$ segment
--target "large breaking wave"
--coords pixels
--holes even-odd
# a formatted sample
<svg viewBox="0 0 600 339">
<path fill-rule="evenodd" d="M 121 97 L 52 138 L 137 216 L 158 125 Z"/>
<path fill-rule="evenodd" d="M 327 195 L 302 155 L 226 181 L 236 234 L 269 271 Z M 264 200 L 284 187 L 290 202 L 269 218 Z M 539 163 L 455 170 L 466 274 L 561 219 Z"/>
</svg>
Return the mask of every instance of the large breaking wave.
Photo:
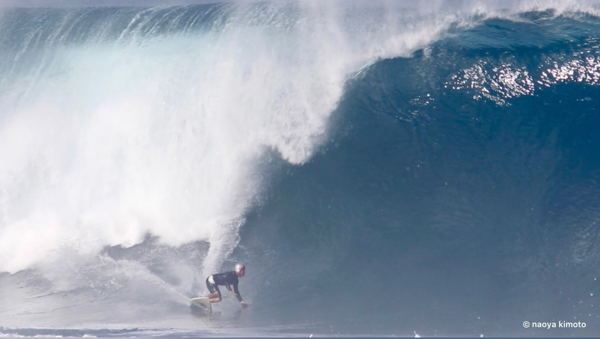
<svg viewBox="0 0 600 339">
<path fill-rule="evenodd" d="M 599 248 L 597 244 L 598 119 L 595 113 L 600 71 L 597 43 L 600 31 L 595 8 L 578 2 L 448 3 L 299 2 L 293 3 L 227 4 L 141 8 L 4 9 L 0 15 L 0 201 L 0 262 L 3 302 L 0 314 L 6 333 L 39 334 L 42 327 L 69 336 L 67 329 L 94 329 L 94 335 L 109 335 L 135 326 L 173 334 L 191 332 L 213 335 L 225 327 L 228 334 L 314 332 L 322 334 L 533 335 L 548 334 L 522 328 L 523 321 L 587 321 L 586 329 L 555 331 L 553 335 L 598 333 L 594 308 Z M 223 313 L 217 320 L 195 319 L 186 307 L 187 298 L 204 292 L 203 279 L 210 273 L 227 269 L 237 259 L 250 264 L 240 290 L 253 306 L 243 312 L 226 300 L 215 307 Z"/>
</svg>

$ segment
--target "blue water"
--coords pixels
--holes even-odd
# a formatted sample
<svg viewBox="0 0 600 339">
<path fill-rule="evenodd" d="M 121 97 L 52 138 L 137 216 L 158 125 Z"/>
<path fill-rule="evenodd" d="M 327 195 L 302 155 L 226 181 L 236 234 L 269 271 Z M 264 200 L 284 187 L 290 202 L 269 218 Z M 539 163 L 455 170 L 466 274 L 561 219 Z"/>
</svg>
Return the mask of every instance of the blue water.
<svg viewBox="0 0 600 339">
<path fill-rule="evenodd" d="M 156 8 L 4 9 L 0 18 L 0 75 L 0 154 L 5 161 L 0 168 L 0 244 L 1 272 L 0 334 L 84 336 L 356 336 L 599 336 L 600 281 L 600 116 L 596 110 L 600 99 L 600 18 L 593 6 L 488 6 L 478 12 L 468 10 L 472 4 L 429 8 L 373 3 L 228 4 Z M 205 293 L 205 276 L 230 269 L 236 261 L 248 265 L 239 290 L 251 306 L 243 311 L 230 296 L 214 306 L 215 316 L 210 318 L 190 312 L 186 299 Z M 535 328 L 543 323 L 555 323 L 556 328 Z M 579 328 L 562 328 L 563 322 L 576 323 Z"/>
</svg>

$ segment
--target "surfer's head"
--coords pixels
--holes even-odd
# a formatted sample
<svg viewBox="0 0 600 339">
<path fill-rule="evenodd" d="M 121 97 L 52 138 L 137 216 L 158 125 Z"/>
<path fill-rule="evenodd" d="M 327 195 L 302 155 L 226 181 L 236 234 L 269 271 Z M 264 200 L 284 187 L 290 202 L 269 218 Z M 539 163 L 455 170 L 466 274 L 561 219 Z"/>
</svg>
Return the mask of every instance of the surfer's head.
<svg viewBox="0 0 600 339">
<path fill-rule="evenodd" d="M 245 275 L 245 265 L 239 263 L 235 265 L 235 271 L 238 277 L 241 277 Z"/>
</svg>

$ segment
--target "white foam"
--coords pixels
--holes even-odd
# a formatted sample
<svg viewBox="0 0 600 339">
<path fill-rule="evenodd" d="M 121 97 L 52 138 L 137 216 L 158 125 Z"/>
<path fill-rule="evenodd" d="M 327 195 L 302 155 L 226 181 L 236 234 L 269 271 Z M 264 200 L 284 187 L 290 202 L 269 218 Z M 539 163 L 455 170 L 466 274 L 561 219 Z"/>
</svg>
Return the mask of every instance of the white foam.
<svg viewBox="0 0 600 339">
<path fill-rule="evenodd" d="M 270 39 L 268 29 L 259 27 L 253 31 L 243 28 L 229 31 L 157 40 L 146 38 L 144 45 L 95 43 L 84 46 L 60 46 L 59 54 L 51 65 L 44 65 L 48 70 L 13 90 L 16 94 L 3 97 L 2 107 L 7 109 L 0 129 L 0 186 L 1 198 L 0 251 L 1 271 L 15 272 L 52 257 L 62 246 L 75 246 L 83 253 L 93 253 L 108 245 L 131 246 L 141 241 L 148 232 L 156 236 L 164 243 L 175 246 L 195 240 L 205 240 L 212 243 L 205 269 L 214 270 L 237 243 L 237 230 L 242 222 L 244 213 L 259 193 L 262 179 L 257 164 L 266 149 L 273 148 L 291 163 L 302 163 L 308 159 L 325 131 L 327 118 L 341 93 L 342 75 L 335 71 L 331 74 L 311 55 L 299 55 L 282 35 L 277 42 Z M 24 98 L 19 102 L 8 100 L 18 96 Z M 22 75 L 29 78 L 35 69 Z"/>
</svg>

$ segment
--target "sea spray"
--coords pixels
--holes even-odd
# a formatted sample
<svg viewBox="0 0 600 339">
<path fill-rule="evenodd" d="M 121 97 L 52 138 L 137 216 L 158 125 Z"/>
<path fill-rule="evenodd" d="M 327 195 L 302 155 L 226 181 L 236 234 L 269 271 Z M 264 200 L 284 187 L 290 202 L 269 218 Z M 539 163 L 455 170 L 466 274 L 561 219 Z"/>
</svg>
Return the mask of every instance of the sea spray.
<svg viewBox="0 0 600 339">
<path fill-rule="evenodd" d="M 371 9 L 366 23 L 347 23 L 361 10 L 303 2 L 296 4 L 227 4 L 168 8 L 28 9 L 7 10 L 3 17 L 4 47 L 2 114 L 0 188 L 2 205 L 1 270 L 15 272 L 48 258 L 48 254 L 75 239 L 84 253 L 97 253 L 105 246 L 138 244 L 148 232 L 172 247 L 203 239 L 212 245 L 205 263 L 206 272 L 215 270 L 235 245 L 245 211 L 256 203 L 269 178 L 263 178 L 261 160 L 266 151 L 275 150 L 283 159 L 294 164 L 303 164 L 325 140 L 329 115 L 335 109 L 347 78 L 361 66 L 379 57 L 407 54 L 435 38 L 456 16 L 443 16 L 431 23 L 409 14 L 415 22 L 405 23 L 388 14 L 382 24 L 376 20 L 385 7 Z M 46 234 L 44 242 L 32 234 Z M 393 14 L 402 15 L 397 7 Z"/>
</svg>

